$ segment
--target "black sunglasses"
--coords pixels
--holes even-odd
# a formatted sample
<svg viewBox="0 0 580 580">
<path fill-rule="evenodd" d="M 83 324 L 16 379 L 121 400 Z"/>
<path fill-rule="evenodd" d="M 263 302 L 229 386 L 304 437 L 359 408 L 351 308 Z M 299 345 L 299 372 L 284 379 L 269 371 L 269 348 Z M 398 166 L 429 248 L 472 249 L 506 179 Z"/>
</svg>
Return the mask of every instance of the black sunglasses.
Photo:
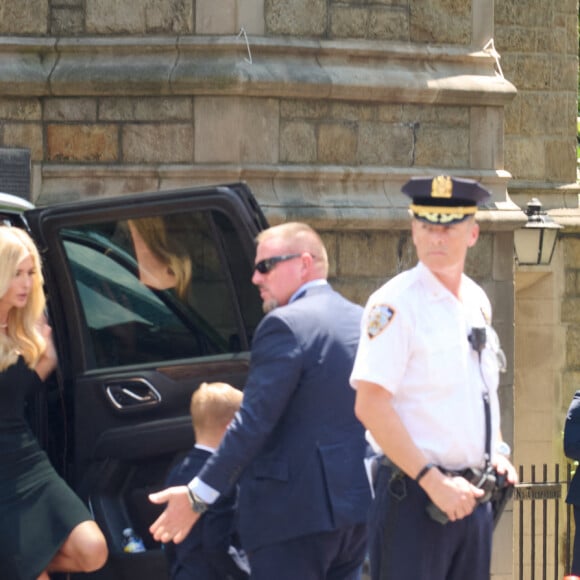
<svg viewBox="0 0 580 580">
<path fill-rule="evenodd" d="M 255 264 L 254 269 L 255 270 L 262 274 L 266 274 L 270 272 L 278 263 L 290 260 L 301 256 L 303 254 L 297 253 L 291 254 L 276 256 L 264 259 Z"/>
</svg>

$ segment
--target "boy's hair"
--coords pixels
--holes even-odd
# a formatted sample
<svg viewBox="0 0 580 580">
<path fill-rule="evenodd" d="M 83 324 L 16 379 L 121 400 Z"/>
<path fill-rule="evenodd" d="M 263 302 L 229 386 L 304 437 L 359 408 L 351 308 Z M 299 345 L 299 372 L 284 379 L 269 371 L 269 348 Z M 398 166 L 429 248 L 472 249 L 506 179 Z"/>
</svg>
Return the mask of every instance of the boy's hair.
<svg viewBox="0 0 580 580">
<path fill-rule="evenodd" d="M 208 383 L 203 382 L 191 397 L 190 410 L 194 430 L 196 433 L 216 429 L 225 429 L 240 408 L 243 396 L 241 391 L 226 383 L 215 382 Z"/>
</svg>

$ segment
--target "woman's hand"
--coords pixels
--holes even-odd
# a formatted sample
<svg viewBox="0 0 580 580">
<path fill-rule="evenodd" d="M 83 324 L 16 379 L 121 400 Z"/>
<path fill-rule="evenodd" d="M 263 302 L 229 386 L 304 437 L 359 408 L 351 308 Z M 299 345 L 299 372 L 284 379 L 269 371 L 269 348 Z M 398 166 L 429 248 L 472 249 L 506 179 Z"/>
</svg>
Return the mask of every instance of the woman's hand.
<svg viewBox="0 0 580 580">
<path fill-rule="evenodd" d="M 46 343 L 46 347 L 36 365 L 35 370 L 42 381 L 44 381 L 56 367 L 58 360 L 56 351 L 52 337 L 52 330 L 44 317 L 43 319 L 39 324 L 39 330 Z"/>
</svg>

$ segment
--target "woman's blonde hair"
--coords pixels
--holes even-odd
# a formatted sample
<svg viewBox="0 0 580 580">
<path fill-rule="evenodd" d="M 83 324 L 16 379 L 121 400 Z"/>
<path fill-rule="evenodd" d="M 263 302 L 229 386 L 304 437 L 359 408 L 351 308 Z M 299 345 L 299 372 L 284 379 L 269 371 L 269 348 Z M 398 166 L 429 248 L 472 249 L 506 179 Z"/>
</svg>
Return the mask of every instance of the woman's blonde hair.
<svg viewBox="0 0 580 580">
<path fill-rule="evenodd" d="M 192 275 L 192 268 L 191 259 L 186 249 L 173 237 L 168 235 L 163 218 L 156 216 L 129 220 L 130 225 L 135 227 L 151 251 L 162 263 L 166 265 L 170 273 L 175 276 L 176 284 L 176 293 L 181 298 L 185 300 Z"/>
<path fill-rule="evenodd" d="M 0 371 L 15 363 L 20 353 L 30 368 L 34 368 L 36 364 L 46 347 L 46 342 L 39 330 L 38 325 L 44 310 L 46 302 L 43 287 L 44 280 L 42 273 L 39 253 L 33 241 L 25 231 L 16 227 L 0 226 L 0 297 L 4 296 L 8 290 L 16 274 L 19 264 L 28 257 L 32 257 L 35 274 L 33 278 L 31 290 L 24 308 L 11 308 L 8 314 L 6 335 L 0 332 Z"/>
</svg>

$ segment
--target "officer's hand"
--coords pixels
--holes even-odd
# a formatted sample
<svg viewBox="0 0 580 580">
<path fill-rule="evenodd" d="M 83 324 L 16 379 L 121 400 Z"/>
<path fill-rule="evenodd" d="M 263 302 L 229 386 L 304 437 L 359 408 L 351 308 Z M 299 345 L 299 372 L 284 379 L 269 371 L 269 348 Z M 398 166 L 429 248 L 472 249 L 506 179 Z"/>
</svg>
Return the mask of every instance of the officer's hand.
<svg viewBox="0 0 580 580">
<path fill-rule="evenodd" d="M 178 486 L 166 489 L 157 493 L 149 494 L 149 500 L 153 503 L 158 504 L 167 503 L 166 509 L 150 527 L 149 529 L 155 540 L 165 543 L 172 541 L 177 544 L 183 541 L 199 518 L 199 514 L 195 513 L 191 508 L 188 496 L 187 486 Z"/>
<path fill-rule="evenodd" d="M 473 485 L 463 477 L 448 477 L 448 493 L 446 497 L 446 509 L 443 510 L 452 522 L 466 517 L 472 514 L 477 505 L 477 500 L 484 495 L 484 491 Z"/>
<path fill-rule="evenodd" d="M 474 486 L 462 477 L 450 477 L 446 476 L 436 469 L 431 469 L 427 475 L 421 481 L 421 485 L 436 506 L 447 515 L 450 521 L 457 521 L 471 514 L 477 505 L 477 500 L 484 495 L 484 491 Z"/>
<path fill-rule="evenodd" d="M 493 458 L 493 465 L 496 469 L 499 474 L 506 474 L 507 480 L 510 483 L 514 485 L 518 483 L 518 475 L 516 470 L 508 458 L 502 455 L 496 454 Z"/>
</svg>

